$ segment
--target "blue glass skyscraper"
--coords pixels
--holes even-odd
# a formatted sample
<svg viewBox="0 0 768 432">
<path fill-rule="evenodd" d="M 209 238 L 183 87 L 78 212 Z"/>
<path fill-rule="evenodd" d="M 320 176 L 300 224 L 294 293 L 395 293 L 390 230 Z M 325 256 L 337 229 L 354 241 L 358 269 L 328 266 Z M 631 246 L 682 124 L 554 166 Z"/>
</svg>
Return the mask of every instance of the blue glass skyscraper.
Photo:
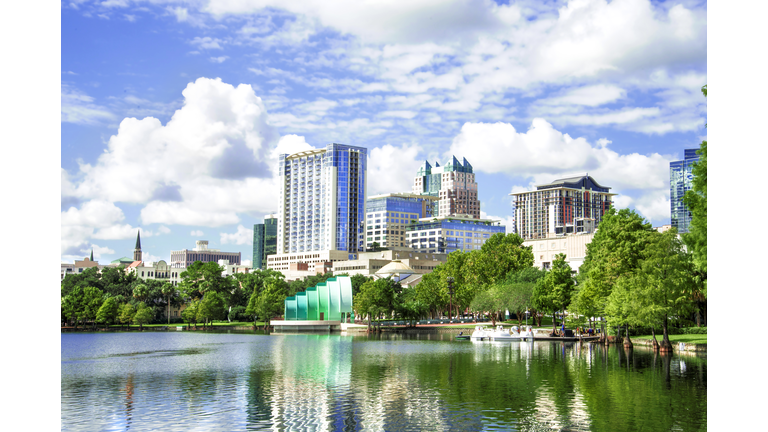
<svg viewBox="0 0 768 432">
<path fill-rule="evenodd" d="M 700 159 L 696 153 L 697 149 L 685 149 L 684 154 L 684 160 L 678 161 L 670 162 L 670 194 L 671 216 L 671 226 L 677 228 L 678 233 L 688 233 L 691 220 L 691 214 L 683 200 L 685 193 L 692 188 L 692 172 L 693 164 Z"/>
</svg>

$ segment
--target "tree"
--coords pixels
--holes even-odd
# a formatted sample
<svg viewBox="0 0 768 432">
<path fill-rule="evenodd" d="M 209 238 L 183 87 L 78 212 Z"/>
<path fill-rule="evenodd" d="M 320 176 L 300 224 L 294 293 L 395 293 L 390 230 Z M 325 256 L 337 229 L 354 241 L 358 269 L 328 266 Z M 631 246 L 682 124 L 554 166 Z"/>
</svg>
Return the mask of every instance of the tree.
<svg viewBox="0 0 768 432">
<path fill-rule="evenodd" d="M 93 287 L 85 287 L 83 290 L 83 317 L 84 319 L 93 323 L 93 327 L 95 328 L 97 315 L 98 311 L 104 300 L 102 291 L 100 289 Z"/>
<path fill-rule="evenodd" d="M 193 300 L 188 303 L 186 308 L 182 312 L 182 318 L 186 323 L 195 325 L 198 321 L 198 312 L 199 300 Z"/>
<path fill-rule="evenodd" d="M 490 286 L 504 279 L 508 273 L 523 269 L 532 266 L 534 261 L 533 254 L 530 247 L 523 246 L 523 240 L 518 234 L 507 234 L 497 233 L 490 237 L 483 245 L 481 250 L 469 252 L 462 267 L 464 279 L 469 284 Z"/>
<path fill-rule="evenodd" d="M 140 302 L 144 302 L 144 300 L 150 295 L 150 290 L 146 283 L 139 283 L 132 289 L 132 294 L 133 298 L 134 298 Z"/>
<path fill-rule="evenodd" d="M 638 288 L 643 308 L 641 312 L 646 324 L 661 326 L 663 331 L 663 339 L 660 346 L 663 351 L 671 351 L 672 347 L 668 337 L 669 318 L 691 311 L 693 307 L 693 299 L 691 295 L 702 282 L 694 277 L 694 264 L 691 254 L 684 250 L 682 242 L 677 236 L 675 230 L 671 230 L 664 233 L 657 233 L 651 237 L 651 241 L 645 250 L 641 267 L 638 272 Z"/>
<path fill-rule="evenodd" d="M 133 322 L 140 325 L 140 331 L 143 331 L 143 324 L 148 323 L 152 320 L 154 314 L 153 313 L 152 309 L 142 302 L 139 302 L 137 306 L 136 311 L 133 317 Z"/>
<path fill-rule="evenodd" d="M 351 275 L 352 293 L 353 297 L 358 294 L 362 285 L 366 282 L 373 279 L 373 277 L 367 277 L 361 274 L 357 274 L 352 276 Z"/>
<path fill-rule="evenodd" d="M 583 292 L 584 296 L 591 296 L 582 298 L 582 292 L 578 294 L 577 303 L 585 307 L 591 304 L 597 306 L 596 314 L 602 315 L 605 302 L 616 282 L 621 276 L 633 273 L 637 269 L 650 234 L 655 230 L 639 215 L 634 210 L 622 209 L 617 212 L 612 206 L 605 214 L 593 239 L 587 246 L 587 253 L 584 262 L 580 268 L 580 283 L 588 284 L 588 290 Z"/>
<path fill-rule="evenodd" d="M 706 301 L 707 261 L 707 140 L 701 143 L 700 148 L 697 152 L 699 159 L 692 167 L 692 189 L 685 193 L 684 202 L 691 213 L 692 218 L 689 227 L 689 232 L 682 234 L 682 239 L 692 254 L 696 277 L 702 281 L 703 285 L 702 294 L 703 298 L 698 299 L 700 303 Z M 703 95 L 707 96 L 706 84 L 702 89 Z"/>
<path fill-rule="evenodd" d="M 119 310 L 119 306 L 117 302 L 114 297 L 108 297 L 102 304 L 97 313 L 96 317 L 96 321 L 100 323 L 104 323 L 106 327 L 114 322 L 117 318 Z"/>
<path fill-rule="evenodd" d="M 395 305 L 395 296 L 399 288 L 399 284 L 390 277 L 366 282 L 361 286 L 360 291 L 354 298 L 354 302 L 357 312 L 363 314 L 368 314 L 369 317 L 368 324 L 370 330 L 371 320 L 372 316 L 379 316 L 383 314 L 391 315 Z"/>
<path fill-rule="evenodd" d="M 220 266 L 215 262 L 210 262 L 204 263 L 196 261 L 180 274 L 182 281 L 179 285 L 179 289 L 187 298 L 196 299 L 202 298 L 206 292 L 211 291 L 219 293 L 228 297 L 230 295 L 236 279 L 223 276 L 224 268 Z"/>
<path fill-rule="evenodd" d="M 546 272 L 536 267 L 529 267 L 517 271 L 508 273 L 506 278 L 501 282 L 496 285 L 499 292 L 502 303 L 502 307 L 512 312 L 517 316 L 518 324 L 522 323 L 522 316 L 527 309 L 533 317 L 536 311 L 533 308 L 532 298 L 533 290 L 537 281 L 545 276 Z"/>
<path fill-rule="evenodd" d="M 381 249 L 380 244 L 377 242 L 373 242 L 371 245 L 370 251 L 377 252 Z"/>
<path fill-rule="evenodd" d="M 279 279 L 272 279 L 265 283 L 264 291 L 259 294 L 254 293 L 249 301 L 246 313 L 252 316 L 256 315 L 262 318 L 265 323 L 265 330 L 270 324 L 271 318 L 282 313 L 284 309 L 284 303 L 287 296 L 287 288 L 285 282 Z"/>
<path fill-rule="evenodd" d="M 605 313 L 609 325 L 618 327 L 627 326 L 625 346 L 632 346 L 629 331 L 629 326 L 634 326 L 643 324 L 643 305 L 638 292 L 639 279 L 636 274 L 625 275 L 618 279 L 611 293 L 606 300 Z"/>
<path fill-rule="evenodd" d="M 161 291 L 163 295 L 167 301 L 167 323 L 170 324 L 170 310 L 171 298 L 177 296 L 177 290 L 173 285 L 167 282 L 162 285 Z"/>
<path fill-rule="evenodd" d="M 497 321 L 498 313 L 502 306 L 502 302 L 500 298 L 498 290 L 495 287 L 478 292 L 470 304 L 470 310 L 479 314 L 487 312 L 490 316 L 492 321 L 492 325 L 495 326 Z"/>
<path fill-rule="evenodd" d="M 553 331 L 556 327 L 556 312 L 561 310 L 564 314 L 567 305 L 570 304 L 574 286 L 574 282 L 571 269 L 569 265 L 565 260 L 566 256 L 563 254 L 557 254 L 553 262 L 552 269 L 547 272 L 545 276 L 537 281 L 532 294 L 532 302 L 539 309 L 551 311 L 553 316 Z"/>
<path fill-rule="evenodd" d="M 122 326 L 123 325 L 127 324 L 133 321 L 133 319 L 135 312 L 134 306 L 129 303 L 126 303 L 119 307 L 119 312 L 118 319 Z"/>
<path fill-rule="evenodd" d="M 62 297 L 61 302 L 62 311 L 68 320 L 74 321 L 74 328 L 77 329 L 78 322 L 82 315 L 85 309 L 84 302 L 84 296 L 83 289 L 79 286 L 75 286 L 70 289 L 68 294 Z M 65 291 L 63 287 L 61 291 Z"/>
<path fill-rule="evenodd" d="M 204 296 L 199 305 L 197 312 L 198 320 L 203 321 L 204 329 L 206 323 L 215 319 L 224 319 L 226 315 L 226 306 L 225 301 L 221 295 L 215 292 L 208 291 Z"/>
</svg>

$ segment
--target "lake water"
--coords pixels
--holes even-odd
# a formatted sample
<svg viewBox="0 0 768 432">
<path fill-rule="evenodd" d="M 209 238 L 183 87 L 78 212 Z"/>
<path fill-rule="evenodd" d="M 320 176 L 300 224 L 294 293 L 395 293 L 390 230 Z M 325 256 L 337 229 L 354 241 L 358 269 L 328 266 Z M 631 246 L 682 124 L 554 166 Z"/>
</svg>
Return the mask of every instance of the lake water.
<svg viewBox="0 0 768 432">
<path fill-rule="evenodd" d="M 67 333 L 61 334 L 61 430 L 161 430 L 165 431 L 310 430 L 376 431 L 423 430 L 506 430 L 631 431 L 707 430 L 707 357 L 690 355 L 660 355 L 642 347 L 626 352 L 623 347 L 555 342 L 483 342 L 455 341 L 450 334 L 347 336 L 336 334 L 275 334 L 181 332 Z"/>
</svg>

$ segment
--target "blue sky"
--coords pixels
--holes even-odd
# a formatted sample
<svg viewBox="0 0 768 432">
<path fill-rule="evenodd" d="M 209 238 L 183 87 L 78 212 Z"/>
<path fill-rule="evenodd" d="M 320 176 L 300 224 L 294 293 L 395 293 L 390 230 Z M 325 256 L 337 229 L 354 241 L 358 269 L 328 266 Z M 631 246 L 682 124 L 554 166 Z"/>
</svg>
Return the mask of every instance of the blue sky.
<svg viewBox="0 0 768 432">
<path fill-rule="evenodd" d="M 503 220 L 511 228 L 513 210 L 510 194 L 559 177 L 587 173 L 617 194 L 616 207 L 632 207 L 655 225 L 669 224 L 669 163 L 706 138 L 707 106 L 699 88 L 707 82 L 707 3 L 694 1 L 596 0 L 542 2 L 442 1 L 379 2 L 362 0 L 329 2 L 108 0 L 61 2 L 61 260 L 67 263 L 93 252 L 101 264 L 132 253 L 137 230 L 142 229 L 142 245 L 148 260 L 169 259 L 170 250 L 192 248 L 196 239 L 209 239 L 210 247 L 242 252 L 243 260 L 251 260 L 251 227 L 278 206 L 274 174 L 276 155 L 337 142 L 369 147 L 369 194 L 409 191 L 418 165 L 423 160 L 442 163 L 452 155 L 467 158 L 476 170 L 483 216 Z"/>
</svg>

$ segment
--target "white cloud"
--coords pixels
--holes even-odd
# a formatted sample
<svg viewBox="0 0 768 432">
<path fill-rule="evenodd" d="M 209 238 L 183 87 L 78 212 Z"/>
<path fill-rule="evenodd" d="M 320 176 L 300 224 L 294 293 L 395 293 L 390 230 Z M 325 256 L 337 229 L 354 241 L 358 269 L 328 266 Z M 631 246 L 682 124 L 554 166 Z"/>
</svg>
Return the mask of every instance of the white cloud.
<svg viewBox="0 0 768 432">
<path fill-rule="evenodd" d="M 127 118 L 122 121 L 116 134 L 110 138 L 107 148 L 94 165 L 81 163 L 77 182 L 63 183 L 70 194 L 78 198 L 145 204 L 141 212 L 141 223 L 176 224 L 218 226 L 239 222 L 238 212 L 264 213 L 272 210 L 277 199 L 272 172 L 277 161 L 271 154 L 278 142 L 277 132 L 269 124 L 266 109 L 249 85 L 232 86 L 217 80 L 200 78 L 183 90 L 184 106 L 176 112 L 166 125 L 151 117 L 141 119 Z"/>
<path fill-rule="evenodd" d="M 505 173 L 511 176 L 529 177 L 533 180 L 528 186 L 514 186 L 512 192 L 531 190 L 535 184 L 547 183 L 559 178 L 589 173 L 600 185 L 612 188 L 611 193 L 630 193 L 638 197 L 634 204 L 650 218 L 660 218 L 669 213 L 669 162 L 673 159 L 671 155 L 649 154 L 619 154 L 609 148 L 610 141 L 602 139 L 591 145 L 585 138 L 573 138 L 554 129 L 552 125 L 542 119 L 534 119 L 530 129 L 525 133 L 518 133 L 512 125 L 505 123 L 465 123 L 446 154 L 472 155 L 472 163 L 476 171 L 492 173 Z M 666 210 L 662 211 L 663 205 L 666 198 Z"/>
<path fill-rule="evenodd" d="M 168 259 L 158 256 L 156 256 L 144 251 L 142 251 L 142 261 L 146 263 L 148 262 L 152 262 L 156 263 L 161 260 L 167 261 L 166 260 Z"/>
<path fill-rule="evenodd" d="M 253 240 L 253 229 L 246 228 L 242 225 L 238 225 L 237 232 L 233 233 L 220 233 L 220 240 L 221 244 L 234 244 L 239 245 L 252 244 Z"/>
<path fill-rule="evenodd" d="M 514 215 L 504 216 L 497 216 L 489 215 L 484 211 L 481 210 L 480 215 L 480 219 L 488 219 L 501 222 L 499 224 L 506 227 L 506 233 L 514 233 Z"/>
<path fill-rule="evenodd" d="M 171 231 L 168 227 L 164 226 L 160 226 L 159 228 L 158 226 L 158 232 L 161 234 L 167 234 L 171 233 Z"/>
<path fill-rule="evenodd" d="M 417 156 L 420 150 L 419 145 L 415 144 L 404 144 L 398 147 L 388 144 L 378 148 L 374 148 L 369 151 L 367 180 L 368 184 L 368 195 L 373 195 L 394 192 L 406 192 L 410 193 L 414 178 L 419 166 L 420 160 Z"/>
<path fill-rule="evenodd" d="M 241 260 L 241 265 L 250 267 L 251 265 L 252 267 L 252 260 Z"/>
<path fill-rule="evenodd" d="M 168 8 L 167 10 L 175 15 L 177 22 L 184 22 L 188 20 L 189 18 L 188 8 L 179 7 L 175 7 L 173 8 Z"/>
<path fill-rule="evenodd" d="M 545 105 L 583 105 L 592 107 L 614 102 L 626 96 L 626 91 L 616 85 L 604 84 L 585 86 L 571 90 L 563 95 L 539 100 L 536 102 Z"/>
<path fill-rule="evenodd" d="M 191 44 L 196 46 L 200 49 L 223 49 L 220 43 L 223 43 L 223 40 L 209 37 L 205 37 L 197 37 L 193 38 L 190 42 Z"/>
<path fill-rule="evenodd" d="M 228 59 L 230 57 L 226 56 L 220 56 L 218 57 L 213 57 L 209 58 L 210 61 L 214 63 L 222 63 Z"/>
<path fill-rule="evenodd" d="M 199 230 L 194 230 L 190 232 L 190 235 L 194 237 L 200 237 L 204 236 L 204 235 L 203 231 Z"/>
<path fill-rule="evenodd" d="M 75 207 L 71 207 L 65 211 L 61 212 L 61 247 L 62 255 L 73 255 L 74 252 L 84 250 L 88 245 L 87 239 L 93 236 L 94 232 L 98 229 L 109 229 L 123 221 L 125 217 L 122 210 L 110 202 L 102 200 L 91 200 L 81 205 L 79 209 Z"/>
<path fill-rule="evenodd" d="M 115 115 L 104 107 L 93 103 L 94 98 L 62 82 L 61 89 L 61 121 L 64 122 L 87 125 L 115 119 Z"/>
<path fill-rule="evenodd" d="M 316 149 L 305 141 L 305 137 L 293 134 L 289 134 L 281 137 L 276 147 L 272 152 L 272 156 L 275 160 L 281 154 L 291 154 Z"/>
</svg>

